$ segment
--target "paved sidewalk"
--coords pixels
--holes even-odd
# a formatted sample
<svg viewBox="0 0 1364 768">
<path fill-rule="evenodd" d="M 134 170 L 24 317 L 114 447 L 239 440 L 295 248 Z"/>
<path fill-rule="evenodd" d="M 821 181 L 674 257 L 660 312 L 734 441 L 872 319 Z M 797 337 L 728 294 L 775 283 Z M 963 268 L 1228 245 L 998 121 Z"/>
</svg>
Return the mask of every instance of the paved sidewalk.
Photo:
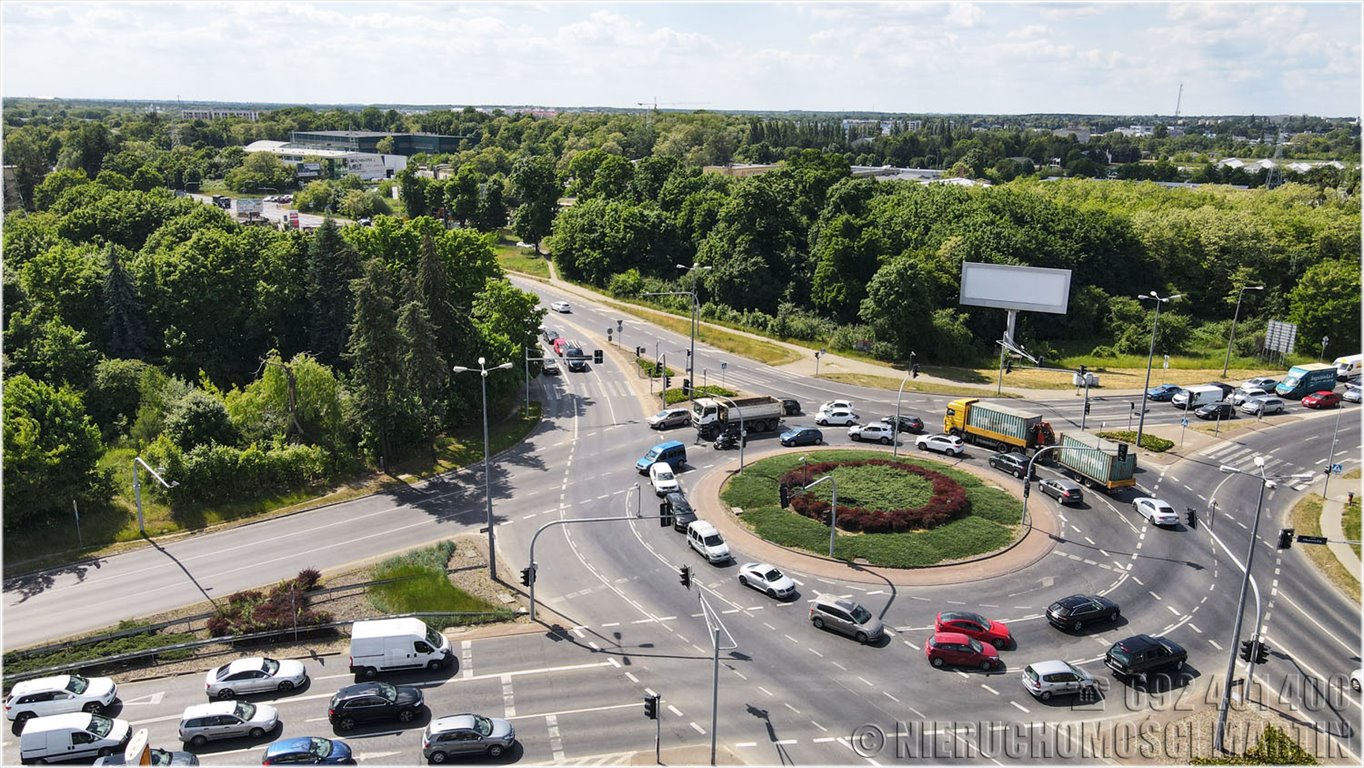
<svg viewBox="0 0 1364 768">
<path fill-rule="evenodd" d="M 1333 541 L 1327 545 L 1334 556 L 1357 580 L 1361 579 L 1361 560 L 1349 544 L 1336 543 L 1341 540 L 1357 540 L 1359 532 L 1347 533 L 1343 527 L 1343 515 L 1348 494 L 1352 492 L 1356 499 L 1360 499 L 1361 489 L 1360 478 L 1348 480 L 1334 479 L 1329 488 L 1332 495 L 1324 500 L 1321 515 L 1321 526 L 1322 534 Z"/>
</svg>

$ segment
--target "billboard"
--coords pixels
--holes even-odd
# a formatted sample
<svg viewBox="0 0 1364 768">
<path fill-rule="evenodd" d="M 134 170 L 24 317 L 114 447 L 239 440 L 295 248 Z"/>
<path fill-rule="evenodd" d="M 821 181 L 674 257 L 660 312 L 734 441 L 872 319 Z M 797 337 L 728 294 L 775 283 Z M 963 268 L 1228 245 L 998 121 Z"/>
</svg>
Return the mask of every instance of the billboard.
<svg viewBox="0 0 1364 768">
<path fill-rule="evenodd" d="M 963 262 L 959 303 L 963 305 L 1063 314 L 1067 311 L 1071 271 L 1066 269 L 1042 268 L 980 263 Z"/>
<path fill-rule="evenodd" d="M 1297 330 L 1297 324 L 1271 320 L 1267 324 L 1264 345 L 1265 349 L 1277 351 L 1286 354 L 1292 354 L 1294 350 Z"/>
<path fill-rule="evenodd" d="M 262 214 L 263 210 L 263 200 L 259 199 L 244 198 L 240 198 L 235 201 L 235 208 L 238 216 L 248 216 L 253 215 L 258 216 Z"/>
</svg>

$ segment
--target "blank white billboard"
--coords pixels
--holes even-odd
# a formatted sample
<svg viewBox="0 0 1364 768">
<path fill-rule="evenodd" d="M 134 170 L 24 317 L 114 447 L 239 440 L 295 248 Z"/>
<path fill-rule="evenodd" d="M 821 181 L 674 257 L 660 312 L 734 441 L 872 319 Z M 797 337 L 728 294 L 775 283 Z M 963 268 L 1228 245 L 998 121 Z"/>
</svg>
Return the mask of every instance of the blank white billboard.
<svg viewBox="0 0 1364 768">
<path fill-rule="evenodd" d="M 965 305 L 1061 314 L 1067 313 L 1071 271 L 1067 269 L 1042 268 L 980 263 L 963 262 L 959 303 Z"/>
</svg>

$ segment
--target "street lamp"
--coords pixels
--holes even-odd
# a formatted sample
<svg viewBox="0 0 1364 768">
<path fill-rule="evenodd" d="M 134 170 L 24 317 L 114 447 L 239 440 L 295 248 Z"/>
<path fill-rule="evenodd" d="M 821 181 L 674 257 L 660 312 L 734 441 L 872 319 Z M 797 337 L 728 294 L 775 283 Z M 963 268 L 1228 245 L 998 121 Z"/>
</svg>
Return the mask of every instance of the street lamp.
<svg viewBox="0 0 1364 768">
<path fill-rule="evenodd" d="M 1224 368 L 1221 376 L 1225 377 L 1229 366 L 1229 362 L 1236 325 L 1239 318 L 1239 310 L 1243 296 L 1245 291 L 1250 290 L 1262 291 L 1265 286 L 1242 286 L 1238 292 L 1238 299 L 1230 331 L 1226 358 L 1224 362 Z"/>
<path fill-rule="evenodd" d="M 904 387 L 911 378 L 913 371 L 911 366 L 911 370 L 907 370 L 897 393 L 895 420 L 892 428 L 893 446 L 893 456 L 898 458 L 898 452 L 901 410 L 901 403 Z"/>
<path fill-rule="evenodd" d="M 133 459 L 132 467 L 133 483 L 137 516 L 140 534 L 145 537 L 146 535 L 140 489 L 141 487 L 138 469 L 139 464 L 165 488 L 170 489 L 179 485 L 178 481 L 168 482 L 154 469 L 143 460 L 139 455 Z"/>
<path fill-rule="evenodd" d="M 485 484 L 486 518 L 488 537 L 488 554 L 490 579 L 497 580 L 496 569 L 495 541 L 494 522 L 490 488 L 488 410 L 487 405 L 486 382 L 489 373 L 493 371 L 512 368 L 510 361 L 491 368 L 486 368 L 486 358 L 478 357 L 478 371 L 481 375 L 482 393 L 484 464 L 483 468 Z M 456 374 L 470 372 L 473 368 L 462 366 L 455 366 L 451 369 Z"/>
<path fill-rule="evenodd" d="M 801 488 L 806 491 L 825 481 L 830 481 L 832 487 L 830 519 L 829 558 L 832 559 L 834 555 L 836 524 L 837 487 L 835 475 L 829 474 Z"/>
<path fill-rule="evenodd" d="M 1321 350 L 1320 359 L 1324 362 L 1327 345 L 1328 345 L 1330 340 L 1329 336 L 1324 335 L 1321 340 Z"/>
<path fill-rule="evenodd" d="M 695 344 L 699 321 L 699 303 L 696 291 L 696 280 L 695 270 L 712 270 L 713 266 L 701 266 L 694 263 L 689 266 L 681 264 L 676 264 L 677 268 L 685 271 L 692 275 L 692 286 L 689 292 L 692 305 L 690 352 L 688 359 L 688 377 L 694 385 Z"/>
<path fill-rule="evenodd" d="M 1162 298 L 1154 290 L 1145 295 L 1137 295 L 1139 300 L 1153 299 L 1156 301 L 1151 340 L 1144 386 L 1142 392 L 1142 412 L 1139 416 L 1139 420 L 1135 447 L 1139 449 L 1141 445 L 1141 438 L 1144 431 L 1144 423 L 1147 407 L 1147 392 L 1149 388 L 1150 376 L 1160 310 L 1162 304 L 1181 298 L 1183 294 L 1176 294 Z"/>
<path fill-rule="evenodd" d="M 1266 488 L 1276 487 L 1276 480 L 1310 478 L 1310 474 L 1302 473 L 1278 477 L 1271 479 L 1264 472 L 1265 460 L 1263 456 L 1254 456 L 1254 462 L 1257 472 L 1247 472 L 1228 465 L 1219 466 L 1221 473 L 1245 475 L 1259 480 L 1261 484 L 1255 515 L 1247 547 L 1247 554 L 1243 569 L 1243 576 L 1228 656 L 1223 694 L 1219 706 L 1213 749 L 1218 752 L 1223 749 L 1226 722 L 1230 703 L 1232 677 L 1234 673 L 1237 650 L 1243 621 L 1245 601 L 1257 542 L 1258 530 Z"/>
</svg>

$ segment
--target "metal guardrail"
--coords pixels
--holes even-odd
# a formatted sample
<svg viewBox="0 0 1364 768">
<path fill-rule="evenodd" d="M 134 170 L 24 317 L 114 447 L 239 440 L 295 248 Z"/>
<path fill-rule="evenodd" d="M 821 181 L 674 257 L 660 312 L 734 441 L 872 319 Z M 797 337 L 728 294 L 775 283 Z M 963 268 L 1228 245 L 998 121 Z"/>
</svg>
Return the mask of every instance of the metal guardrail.
<svg viewBox="0 0 1364 768">
<path fill-rule="evenodd" d="M 484 619 L 503 619 L 515 613 L 509 609 L 504 611 L 482 612 L 422 612 L 388 615 L 360 619 L 286 628 L 261 632 L 204 639 L 76 662 L 7 675 L 0 682 L 7 688 L 15 682 L 75 671 L 90 667 L 100 667 L 181 650 L 192 650 L 212 645 L 229 644 L 284 635 L 347 627 L 358 621 L 394 618 L 433 618 L 466 617 Z"/>
</svg>

